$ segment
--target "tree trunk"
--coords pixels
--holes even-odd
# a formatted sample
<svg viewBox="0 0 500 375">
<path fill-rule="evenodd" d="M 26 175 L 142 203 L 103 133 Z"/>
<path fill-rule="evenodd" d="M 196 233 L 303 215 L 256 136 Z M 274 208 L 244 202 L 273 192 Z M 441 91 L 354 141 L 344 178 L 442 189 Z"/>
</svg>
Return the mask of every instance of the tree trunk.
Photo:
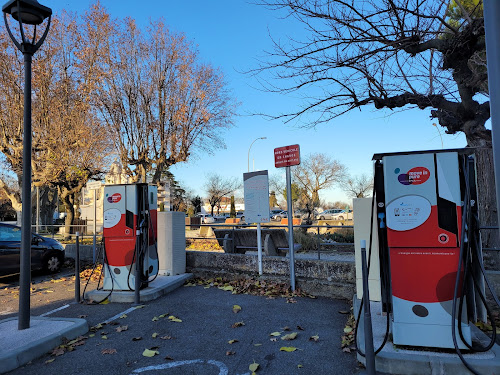
<svg viewBox="0 0 500 375">
<path fill-rule="evenodd" d="M 67 194 L 62 193 L 64 194 L 61 194 L 61 199 L 64 206 L 66 215 L 65 220 L 65 239 L 69 239 L 71 236 L 70 237 L 71 232 L 71 228 L 74 221 L 74 214 L 73 197 L 70 195 L 66 193 Z"/>
<path fill-rule="evenodd" d="M 496 199 L 495 176 L 492 170 L 493 163 L 493 153 L 491 148 L 483 148 L 475 152 L 476 161 L 478 198 L 480 226 L 498 226 L 498 221 Z M 500 248 L 500 234 L 498 229 L 487 229 L 479 231 L 481 232 L 483 248 Z M 490 250 L 486 250 L 484 253 L 485 266 L 487 269 L 500 270 L 500 251 Z"/>
</svg>

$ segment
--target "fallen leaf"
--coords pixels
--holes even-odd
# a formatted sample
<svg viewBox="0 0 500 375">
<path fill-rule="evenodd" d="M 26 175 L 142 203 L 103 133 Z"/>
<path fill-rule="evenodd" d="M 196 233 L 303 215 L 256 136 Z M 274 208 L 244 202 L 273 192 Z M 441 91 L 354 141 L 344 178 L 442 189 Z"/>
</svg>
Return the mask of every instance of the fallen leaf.
<svg viewBox="0 0 500 375">
<path fill-rule="evenodd" d="M 164 318 L 169 314 L 167 313 L 168 314 L 163 314 L 159 315 L 159 318 Z"/>
<path fill-rule="evenodd" d="M 229 340 L 228 343 L 231 344 L 238 342 L 238 340 L 234 339 L 233 340 Z"/>
<path fill-rule="evenodd" d="M 297 300 L 293 298 L 287 298 L 286 301 L 286 303 L 297 303 Z"/>
<path fill-rule="evenodd" d="M 346 353 L 351 353 L 351 349 L 347 347 L 345 347 L 341 350 Z"/>
<path fill-rule="evenodd" d="M 303 365 L 299 364 L 298 363 L 297 368 L 303 368 Z"/>
<path fill-rule="evenodd" d="M 95 336 L 95 334 L 89 334 L 89 338 L 91 338 Z"/>
<path fill-rule="evenodd" d="M 56 358 L 51 358 L 53 359 L 46 360 L 45 363 L 46 364 L 52 363 L 55 359 Z"/>
<path fill-rule="evenodd" d="M 116 328 L 116 332 L 120 332 L 128 330 L 128 325 L 123 325 L 125 326 L 120 326 Z"/>
<path fill-rule="evenodd" d="M 155 333 L 152 334 L 152 338 L 157 338 L 159 334 L 155 332 Z"/>
<path fill-rule="evenodd" d="M 231 327 L 234 328 L 240 327 L 245 325 L 246 324 L 242 321 L 234 323 Z"/>
<path fill-rule="evenodd" d="M 315 336 L 312 336 L 308 339 L 311 341 L 317 342 L 319 340 L 319 336 L 317 335 L 313 335 Z"/>
<path fill-rule="evenodd" d="M 54 349 L 53 349 L 51 353 L 52 356 L 59 356 L 64 354 L 65 353 L 65 349 L 62 347 L 58 347 Z"/>
<path fill-rule="evenodd" d="M 298 349 L 295 347 L 282 347 L 281 346 L 280 351 L 291 352 L 295 351 Z"/>
<path fill-rule="evenodd" d="M 111 349 L 111 348 L 109 349 L 103 349 L 101 352 L 101 354 L 116 354 L 117 352 L 117 350 L 115 349 Z"/>
<path fill-rule="evenodd" d="M 173 322 L 182 322 L 182 320 L 172 315 L 168 317 L 169 320 Z"/>
<path fill-rule="evenodd" d="M 172 357 L 167 355 L 167 357 L 166 355 L 164 359 L 169 360 L 173 360 L 173 358 Z"/>
<path fill-rule="evenodd" d="M 279 336 L 282 334 L 279 332 L 273 332 L 269 335 L 272 336 Z"/>
<path fill-rule="evenodd" d="M 107 297 L 106 299 L 100 302 L 99 304 L 101 304 L 105 305 L 110 303 L 109 299 Z"/>
<path fill-rule="evenodd" d="M 125 314 L 123 314 L 118 318 L 122 319 L 127 318 L 127 315 Z"/>
<path fill-rule="evenodd" d="M 146 306 L 144 305 L 139 305 L 134 307 L 136 308 L 134 309 L 138 309 L 143 308 Z"/>
<path fill-rule="evenodd" d="M 233 291 L 234 289 L 232 286 L 228 285 L 229 286 L 225 286 L 221 288 L 222 290 L 227 291 Z"/>
<path fill-rule="evenodd" d="M 236 353 L 233 351 L 227 351 L 226 354 L 226 356 L 234 355 Z"/>
<path fill-rule="evenodd" d="M 344 333 L 351 333 L 353 330 L 353 328 L 347 326 L 347 327 L 344 328 Z"/>
<path fill-rule="evenodd" d="M 241 306 L 237 305 L 233 305 L 233 313 L 239 313 L 237 312 L 241 311 Z"/>
<path fill-rule="evenodd" d="M 134 337 L 133 336 L 132 341 L 139 341 L 143 339 L 142 337 Z"/>
<path fill-rule="evenodd" d="M 283 340 L 294 340 L 297 336 L 297 334 L 298 333 L 294 332 L 289 334 L 283 336 L 283 337 L 280 338 Z"/>
<path fill-rule="evenodd" d="M 278 339 L 276 338 L 271 338 L 270 341 L 275 342 L 277 342 Z"/>
<path fill-rule="evenodd" d="M 303 331 L 304 331 L 304 327 L 303 329 L 300 325 L 297 325 L 297 329 Z"/>
<path fill-rule="evenodd" d="M 259 364 L 255 362 L 249 365 L 249 370 L 253 372 L 256 372 L 259 367 Z"/>
<path fill-rule="evenodd" d="M 290 331 L 290 328 L 287 326 L 286 325 L 283 329 L 283 331 Z"/>
<path fill-rule="evenodd" d="M 160 353 L 156 350 L 145 349 L 142 354 L 143 356 L 148 357 L 152 357 Z"/>
<path fill-rule="evenodd" d="M 159 321 L 159 318 L 155 316 L 155 317 L 152 318 L 152 320 L 153 322 L 158 321 Z"/>
<path fill-rule="evenodd" d="M 166 335 L 168 336 L 164 336 L 160 337 L 160 339 L 167 340 L 173 339 L 175 337 L 170 336 Z"/>
<path fill-rule="evenodd" d="M 253 345 L 256 347 L 261 346 L 263 345 L 261 343 L 257 343 Z"/>
<path fill-rule="evenodd" d="M 347 314 L 350 312 L 345 310 L 339 310 L 341 311 L 337 311 L 341 314 Z"/>
<path fill-rule="evenodd" d="M 101 338 L 105 340 L 109 339 L 108 338 L 106 335 L 102 335 Z"/>
</svg>

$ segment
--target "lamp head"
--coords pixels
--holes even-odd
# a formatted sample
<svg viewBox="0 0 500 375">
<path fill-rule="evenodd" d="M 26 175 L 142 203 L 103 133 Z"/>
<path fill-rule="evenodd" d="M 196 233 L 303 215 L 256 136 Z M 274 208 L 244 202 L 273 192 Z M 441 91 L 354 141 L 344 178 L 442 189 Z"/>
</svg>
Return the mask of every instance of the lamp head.
<svg viewBox="0 0 500 375">
<path fill-rule="evenodd" d="M 51 9 L 40 4 L 39 4 L 37 0 L 9 0 L 2 8 L 3 12 L 11 15 L 15 20 L 20 21 L 25 24 L 32 25 L 39 25 L 43 22 L 45 18 L 49 17 L 52 13 Z"/>
</svg>

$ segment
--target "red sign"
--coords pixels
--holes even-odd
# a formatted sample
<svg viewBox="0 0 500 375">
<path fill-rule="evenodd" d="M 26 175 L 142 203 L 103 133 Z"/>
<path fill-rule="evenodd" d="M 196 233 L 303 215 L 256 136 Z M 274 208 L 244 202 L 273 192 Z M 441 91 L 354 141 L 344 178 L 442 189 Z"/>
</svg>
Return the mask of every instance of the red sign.
<svg viewBox="0 0 500 375">
<path fill-rule="evenodd" d="M 300 164 L 300 148 L 298 144 L 294 145 L 276 148 L 274 149 L 275 167 L 277 168 L 291 166 Z"/>
<path fill-rule="evenodd" d="M 116 193 L 111 196 L 107 197 L 108 202 L 111 203 L 118 203 L 121 199 L 121 194 L 117 193 Z"/>
</svg>

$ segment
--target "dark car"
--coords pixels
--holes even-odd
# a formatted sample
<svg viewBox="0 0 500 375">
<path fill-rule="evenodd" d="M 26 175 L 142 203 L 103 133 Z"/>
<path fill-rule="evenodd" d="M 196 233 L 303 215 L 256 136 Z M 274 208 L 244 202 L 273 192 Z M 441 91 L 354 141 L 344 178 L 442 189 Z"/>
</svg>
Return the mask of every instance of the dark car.
<svg viewBox="0 0 500 375">
<path fill-rule="evenodd" d="M 41 236 L 33 233 L 31 245 L 31 262 L 32 270 L 39 269 L 49 273 L 54 273 L 59 271 L 64 261 L 65 254 L 63 245 L 59 241 Z M 0 223 L 0 276 L 5 276 L 19 273 L 20 263 L 21 228 L 18 226 Z"/>
</svg>

